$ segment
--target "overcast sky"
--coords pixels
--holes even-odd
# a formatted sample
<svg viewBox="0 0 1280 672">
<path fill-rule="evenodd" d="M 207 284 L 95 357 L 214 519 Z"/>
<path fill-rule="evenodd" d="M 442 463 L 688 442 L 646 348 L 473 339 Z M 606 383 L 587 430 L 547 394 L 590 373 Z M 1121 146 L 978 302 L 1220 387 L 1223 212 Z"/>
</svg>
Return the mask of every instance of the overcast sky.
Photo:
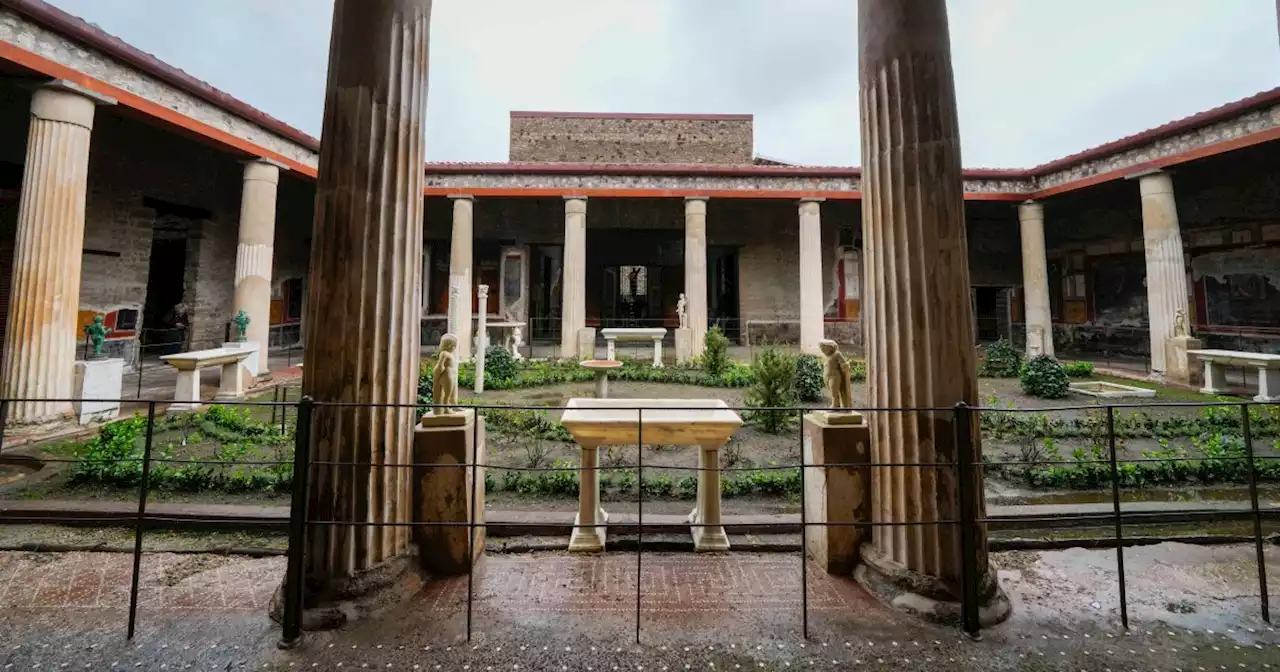
<svg viewBox="0 0 1280 672">
<path fill-rule="evenodd" d="M 435 0 L 432 20 L 426 153 L 434 161 L 506 160 L 509 110 L 755 114 L 756 153 L 797 163 L 858 165 L 856 0 Z M 966 167 L 1028 167 L 1268 89 L 1280 83 L 1280 46 L 1274 0 L 948 0 Z M 313 135 L 319 135 L 332 0 L 51 0 L 56 5 Z"/>
</svg>

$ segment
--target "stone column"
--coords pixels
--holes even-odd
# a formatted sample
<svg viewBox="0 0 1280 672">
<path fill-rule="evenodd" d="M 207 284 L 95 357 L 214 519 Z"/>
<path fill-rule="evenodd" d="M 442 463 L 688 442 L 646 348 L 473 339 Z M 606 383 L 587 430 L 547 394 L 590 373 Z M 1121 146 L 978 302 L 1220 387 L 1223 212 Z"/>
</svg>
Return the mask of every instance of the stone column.
<svg viewBox="0 0 1280 672">
<path fill-rule="evenodd" d="M 820 355 L 819 342 L 824 338 L 822 252 L 820 205 L 823 199 L 801 199 L 799 206 L 799 260 L 800 278 L 799 282 L 800 336 L 800 347 L 803 354 Z"/>
<path fill-rule="evenodd" d="M 1172 337 L 1177 314 L 1188 315 L 1188 293 L 1184 255 L 1171 176 L 1167 172 L 1159 171 L 1139 176 L 1139 186 L 1141 195 L 1151 351 L 1151 368 L 1154 375 L 1162 376 L 1166 373 L 1165 340 Z"/>
<path fill-rule="evenodd" d="M 865 316 L 870 406 L 882 408 L 948 408 L 959 402 L 976 403 L 978 398 L 970 304 L 959 134 L 945 0 L 860 0 L 859 13 L 863 213 L 867 310 Z M 960 538 L 955 525 L 901 524 L 958 519 L 961 501 L 953 468 L 878 467 L 872 470 L 872 521 L 898 525 L 874 527 L 870 544 L 864 544 L 857 576 L 873 593 L 901 608 L 943 620 L 958 617 L 962 583 Z M 958 460 L 953 411 L 872 412 L 869 417 L 873 463 L 953 463 Z M 975 553 L 982 575 L 983 622 L 999 621 L 1008 613 L 1008 604 L 987 561 L 985 528 L 978 529 Z M 967 493 L 981 516 L 983 499 L 979 472 L 976 491 Z M 976 420 L 969 437 L 980 465 L 980 437 Z"/>
<path fill-rule="evenodd" d="M 250 318 L 245 340 L 259 344 L 257 370 L 260 375 L 268 372 L 268 354 L 273 247 L 279 167 L 266 161 L 255 160 L 246 162 L 243 179 L 239 235 L 237 251 L 234 301 L 232 316 L 244 309 Z"/>
<path fill-rule="evenodd" d="M 706 220 L 707 199 L 700 197 L 690 197 L 685 199 L 684 280 L 684 292 L 686 299 L 686 311 L 692 357 L 702 355 L 705 335 L 708 327 Z"/>
<path fill-rule="evenodd" d="M 1028 358 L 1040 354 L 1054 355 L 1053 338 L 1044 236 L 1044 212 L 1042 204 L 1032 201 L 1027 201 L 1018 207 L 1021 232 L 1021 244 L 1023 271 L 1023 291 L 1025 304 L 1026 348 Z"/>
<path fill-rule="evenodd" d="M 471 357 L 472 344 L 473 232 L 473 222 L 474 200 L 472 196 L 453 196 L 453 225 L 451 237 L 450 274 L 450 286 L 458 287 L 458 305 L 455 314 L 458 343 L 458 359 L 466 359 Z"/>
<path fill-rule="evenodd" d="M 319 327 L 309 333 L 303 391 L 318 403 L 407 404 L 402 407 L 317 406 L 313 414 L 309 452 L 314 467 L 308 491 L 308 515 L 314 520 L 349 521 L 351 525 L 316 525 L 309 528 L 305 558 L 307 627 L 335 626 L 366 605 L 409 596 L 412 588 L 397 587 L 378 595 L 372 594 L 408 575 L 410 526 L 383 527 L 379 523 L 408 523 L 412 518 L 410 470 L 371 466 L 411 462 L 420 337 L 421 254 L 423 247 L 423 133 L 426 97 L 430 0 L 336 0 L 317 182 L 317 202 L 308 297 L 309 315 Z"/>
<path fill-rule="evenodd" d="M 0 395 L 12 399 L 65 399 L 69 401 L 16 401 L 9 403 L 9 420 L 16 423 L 44 423 L 72 412 L 73 381 L 79 304 L 89 150 L 96 104 L 114 102 L 60 80 L 37 88 L 31 98 L 30 119 L 15 242 L 8 323 L 4 344 L 3 379 Z"/>
<path fill-rule="evenodd" d="M 582 197 L 565 197 L 565 228 L 562 266 L 563 270 L 561 344 L 561 358 L 591 357 L 594 353 L 579 353 L 579 333 L 585 326 L 586 266 L 586 199 Z"/>
</svg>

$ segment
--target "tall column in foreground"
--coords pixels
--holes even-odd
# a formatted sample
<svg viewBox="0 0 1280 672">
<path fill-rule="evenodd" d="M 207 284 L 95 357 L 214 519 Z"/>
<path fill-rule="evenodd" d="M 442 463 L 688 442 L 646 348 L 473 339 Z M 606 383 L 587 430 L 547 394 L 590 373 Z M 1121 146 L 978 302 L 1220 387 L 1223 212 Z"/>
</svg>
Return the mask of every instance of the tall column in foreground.
<svg viewBox="0 0 1280 672">
<path fill-rule="evenodd" d="M 586 267 L 586 199 L 582 197 L 565 197 L 565 228 L 562 266 L 563 270 L 561 342 L 561 357 L 568 358 L 582 357 L 590 358 L 594 353 L 578 353 L 579 333 L 585 327 Z"/>
<path fill-rule="evenodd" d="M 451 237 L 450 277 L 450 285 L 458 287 L 458 306 L 449 306 L 456 320 L 457 356 L 460 360 L 470 358 L 472 349 L 473 229 L 474 198 L 470 196 L 452 196 L 453 208 L 453 221 Z"/>
<path fill-rule="evenodd" d="M 806 198 L 799 202 L 799 269 L 800 347 L 803 354 L 820 355 L 819 343 L 824 337 L 822 251 L 820 205 L 823 199 Z"/>
<path fill-rule="evenodd" d="M 686 299 L 686 312 L 691 342 L 691 355 L 695 357 L 702 355 L 708 324 L 707 258 L 706 226 L 707 199 L 700 197 L 688 197 L 685 201 L 684 276 L 684 292 Z"/>
<path fill-rule="evenodd" d="M 970 305 L 959 137 L 945 0 L 860 0 L 859 9 L 863 203 L 867 287 L 866 333 L 870 406 L 884 408 L 944 408 L 978 399 Z M 957 616 L 962 588 L 960 537 L 954 525 L 901 524 L 959 519 L 960 502 L 953 468 L 879 467 L 872 472 L 872 521 L 898 525 L 874 527 L 870 544 L 863 545 L 858 577 L 875 593 L 899 607 L 945 620 Z M 957 451 L 953 411 L 872 412 L 869 417 L 874 463 L 956 463 Z M 1000 620 L 1008 613 L 1008 602 L 999 589 L 987 561 L 985 529 L 979 529 L 975 553 L 982 572 L 983 621 Z M 980 464 L 979 435 L 974 421 L 970 437 Z M 966 494 L 982 507 L 981 473 L 976 491 Z"/>
<path fill-rule="evenodd" d="M 258 344 L 258 373 L 265 374 L 268 370 L 268 354 L 270 319 L 270 304 L 273 249 L 279 169 L 276 165 L 255 159 L 246 163 L 243 180 L 239 235 L 237 251 L 233 315 L 244 309 L 250 318 L 245 340 Z"/>
<path fill-rule="evenodd" d="M 115 103 L 66 82 L 55 82 L 36 89 L 31 97 L 30 119 L 16 234 L 8 323 L 4 346 L 3 379 L 0 395 L 10 399 L 68 399 L 72 396 L 81 274 L 89 148 L 96 104 Z M 54 421 L 72 410 L 70 401 L 14 401 L 9 404 L 9 420 L 16 423 L 38 423 Z"/>
<path fill-rule="evenodd" d="M 307 606 L 316 610 L 306 620 L 312 626 L 340 624 L 348 612 L 334 603 L 352 600 L 389 584 L 409 567 L 409 526 L 383 527 L 375 523 L 405 523 L 411 520 L 411 479 L 409 470 L 370 465 L 410 463 L 419 356 L 424 146 L 423 131 L 426 96 L 430 0 L 339 0 L 335 3 L 317 190 L 317 203 L 308 296 L 309 316 L 315 322 L 306 351 L 303 393 L 322 403 L 408 404 L 403 407 L 316 407 L 310 437 L 310 457 L 314 465 L 308 493 L 308 514 L 312 520 L 350 521 L 351 525 L 316 525 L 309 528 L 305 561 Z M 318 464 L 325 461 L 349 463 L 346 467 Z"/>
<path fill-rule="evenodd" d="M 1052 324 L 1050 306 L 1044 233 L 1044 210 L 1042 204 L 1032 201 L 1027 201 L 1018 207 L 1021 232 L 1021 249 L 1023 269 L 1023 291 L 1025 302 L 1026 351 L 1028 358 L 1040 354 L 1054 355 Z"/>
<path fill-rule="evenodd" d="M 1174 335 L 1176 316 L 1181 311 L 1188 320 L 1188 292 L 1184 254 L 1171 176 L 1167 172 L 1159 171 L 1141 176 L 1139 180 L 1142 208 L 1143 231 L 1146 265 L 1146 281 L 1148 300 L 1151 367 L 1153 373 L 1162 377 L 1166 373 L 1165 341 Z"/>
</svg>

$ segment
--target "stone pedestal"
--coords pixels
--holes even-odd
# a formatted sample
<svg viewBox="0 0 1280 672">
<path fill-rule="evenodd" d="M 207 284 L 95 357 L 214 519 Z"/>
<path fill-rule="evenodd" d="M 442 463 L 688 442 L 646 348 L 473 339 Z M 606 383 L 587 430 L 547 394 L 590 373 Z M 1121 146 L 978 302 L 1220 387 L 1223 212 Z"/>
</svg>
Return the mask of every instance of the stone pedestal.
<svg viewBox="0 0 1280 672">
<path fill-rule="evenodd" d="M 596 341 L 596 332 L 595 328 L 589 327 L 582 327 L 577 331 L 576 348 L 577 346 L 576 356 L 580 359 L 594 359 L 595 355 Z"/>
<path fill-rule="evenodd" d="M 580 463 L 583 470 L 579 472 L 579 507 L 575 519 L 568 550 L 572 552 L 595 552 L 604 551 L 606 542 L 608 515 L 600 504 L 599 485 L 598 454 L 600 446 L 598 444 L 584 443 L 580 440 Z"/>
<path fill-rule="evenodd" d="M 242 342 L 229 342 L 223 343 L 223 348 L 234 348 L 248 350 L 255 354 L 244 360 L 243 365 L 249 380 L 254 380 L 260 375 L 264 374 L 269 370 L 262 364 L 265 358 L 260 356 L 261 350 L 260 343 L 255 341 L 246 341 Z"/>
<path fill-rule="evenodd" d="M 104 359 L 100 360 L 76 361 L 74 367 L 73 398 L 77 400 L 71 404 L 79 425 L 115 419 L 119 415 L 124 359 Z"/>
<path fill-rule="evenodd" d="M 871 470 L 869 466 L 822 467 L 828 464 L 868 464 L 870 460 L 870 430 L 866 424 L 831 424 L 823 412 L 805 415 L 803 430 L 803 458 L 808 467 L 805 474 L 804 504 L 807 521 L 811 523 L 871 523 Z M 807 529 L 806 554 L 829 574 L 848 575 L 853 573 L 862 541 L 870 538 L 870 529 L 851 526 L 819 526 Z"/>
<path fill-rule="evenodd" d="M 688 516 L 695 550 L 701 552 L 728 551 L 731 546 L 725 530 L 721 523 L 721 489 L 720 454 L 723 443 L 715 442 L 699 445 L 699 454 L 697 482 L 697 504 Z"/>
<path fill-rule="evenodd" d="M 874 464 L 945 464 L 959 461 L 955 414 L 949 409 L 960 401 L 976 406 L 978 398 L 958 125 L 945 0 L 860 0 L 859 17 L 863 217 L 867 306 L 864 315 L 871 408 L 922 409 L 868 413 Z M 872 521 L 887 524 L 873 528 L 871 541 L 863 545 L 856 577 L 884 602 L 930 619 L 949 623 L 958 617 L 965 559 L 957 525 L 916 523 L 959 519 L 962 499 L 951 470 L 932 466 L 873 467 L 872 476 Z M 978 594 L 984 624 L 998 622 L 1008 615 L 1009 605 L 988 562 L 985 527 L 978 527 L 968 539 L 973 542 L 967 558 L 979 571 Z M 985 508 L 980 470 L 964 505 L 981 517 Z M 977 464 L 981 464 L 981 439 L 975 419 L 966 438 Z"/>
<path fill-rule="evenodd" d="M 274 164 L 258 160 L 247 162 L 244 169 L 237 252 L 233 315 L 244 309 L 250 319 L 246 334 L 248 342 L 269 343 L 271 287 L 274 235 L 279 168 Z M 245 362 L 254 377 L 269 370 L 266 348 Z"/>
<path fill-rule="evenodd" d="M 1188 354 L 1188 350 L 1197 350 L 1203 348 L 1203 341 L 1189 336 L 1174 336 L 1165 340 L 1164 356 L 1166 369 L 1165 376 L 1170 381 L 1187 385 L 1201 385 L 1201 378 L 1199 366 Z"/>
<path fill-rule="evenodd" d="M 31 96 L 30 115 L 14 246 L 7 326 L 4 336 L 3 369 L 0 376 L 0 397 L 12 400 L 7 406 L 10 422 L 35 424 L 56 421 L 72 412 L 71 398 L 76 346 L 80 335 L 77 330 L 82 264 L 88 160 L 96 104 L 114 103 L 69 82 L 57 81 L 37 88 Z M 60 400 L 54 401 L 22 401 L 26 399 Z"/>
<path fill-rule="evenodd" d="M 406 468 L 378 468 L 370 465 L 409 463 L 412 459 L 420 342 L 424 140 L 430 0 L 336 0 L 334 5 L 307 294 L 308 319 L 330 328 L 309 331 L 302 391 L 317 402 L 308 444 L 314 467 L 307 496 L 310 517 L 337 522 L 308 528 L 304 569 L 304 627 L 336 626 L 355 616 L 372 613 L 411 596 L 419 578 L 411 551 L 412 471 Z M 363 404 L 373 402 L 386 406 L 329 406 L 325 403 Z"/>
<path fill-rule="evenodd" d="M 675 331 L 675 352 L 677 364 L 685 364 L 691 361 L 695 356 L 693 346 L 693 335 L 691 330 L 687 328 L 677 328 Z"/>
<path fill-rule="evenodd" d="M 477 524 L 484 523 L 485 469 L 481 465 L 485 464 L 486 447 L 483 417 L 478 419 L 473 411 L 452 414 L 464 421 L 463 425 L 420 427 L 414 431 L 413 462 L 418 464 L 457 465 L 453 466 L 413 467 L 413 510 L 416 523 L 446 522 L 453 523 L 471 523 L 473 515 Z M 414 528 L 414 537 L 423 567 L 434 576 L 465 574 L 473 561 L 482 557 L 485 541 L 485 527 L 472 528 L 459 525 L 434 527 L 423 525 Z"/>
</svg>

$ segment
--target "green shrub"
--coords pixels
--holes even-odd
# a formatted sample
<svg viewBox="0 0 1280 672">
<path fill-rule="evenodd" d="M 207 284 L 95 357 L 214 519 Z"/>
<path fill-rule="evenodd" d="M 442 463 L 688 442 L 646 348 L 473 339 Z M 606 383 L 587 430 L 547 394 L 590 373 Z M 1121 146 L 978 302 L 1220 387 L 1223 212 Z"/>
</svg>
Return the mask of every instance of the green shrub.
<svg viewBox="0 0 1280 672">
<path fill-rule="evenodd" d="M 813 402 L 821 400 L 824 386 L 823 371 L 823 364 L 818 357 L 810 355 L 800 355 L 796 361 L 795 389 L 797 398 L 803 402 Z"/>
<path fill-rule="evenodd" d="M 75 450 L 76 461 L 71 468 L 71 482 L 76 483 L 97 483 L 128 487 L 137 484 L 141 477 L 143 451 L 139 444 L 146 431 L 147 420 L 143 416 L 104 425 L 94 439 Z"/>
<path fill-rule="evenodd" d="M 1063 368 L 1069 378 L 1087 378 L 1093 375 L 1094 367 L 1093 363 L 1088 361 L 1077 361 L 1063 364 Z"/>
<path fill-rule="evenodd" d="M 510 384 L 515 378 L 518 372 L 516 360 L 508 350 L 496 345 L 492 345 L 485 352 L 485 381 L 486 387 L 498 388 Z"/>
<path fill-rule="evenodd" d="M 795 405 L 796 357 L 775 347 L 765 347 L 757 352 L 752 363 L 755 379 L 745 397 L 746 406 L 754 408 L 789 407 Z M 795 413 L 784 410 L 749 411 L 748 419 L 770 433 L 781 433 L 795 420 Z"/>
<path fill-rule="evenodd" d="M 729 365 L 728 352 L 729 341 L 718 325 L 709 329 L 704 338 L 704 347 L 701 361 L 704 371 L 711 376 L 720 376 Z"/>
<path fill-rule="evenodd" d="M 867 371 L 865 362 L 861 361 L 850 360 L 849 365 L 850 363 L 851 380 L 854 382 L 865 382 L 867 377 Z"/>
<path fill-rule="evenodd" d="M 1019 377 L 1023 362 L 1023 352 L 1011 342 L 1002 338 L 993 343 L 982 346 L 983 357 L 978 370 L 979 376 L 993 378 L 1012 378 Z"/>
<path fill-rule="evenodd" d="M 1023 391 L 1032 396 L 1049 399 L 1058 399 L 1063 398 L 1067 395 L 1069 383 L 1067 375 L 1062 366 L 1056 359 L 1047 355 L 1038 355 L 1030 360 L 1023 368 L 1020 378 Z"/>
</svg>

